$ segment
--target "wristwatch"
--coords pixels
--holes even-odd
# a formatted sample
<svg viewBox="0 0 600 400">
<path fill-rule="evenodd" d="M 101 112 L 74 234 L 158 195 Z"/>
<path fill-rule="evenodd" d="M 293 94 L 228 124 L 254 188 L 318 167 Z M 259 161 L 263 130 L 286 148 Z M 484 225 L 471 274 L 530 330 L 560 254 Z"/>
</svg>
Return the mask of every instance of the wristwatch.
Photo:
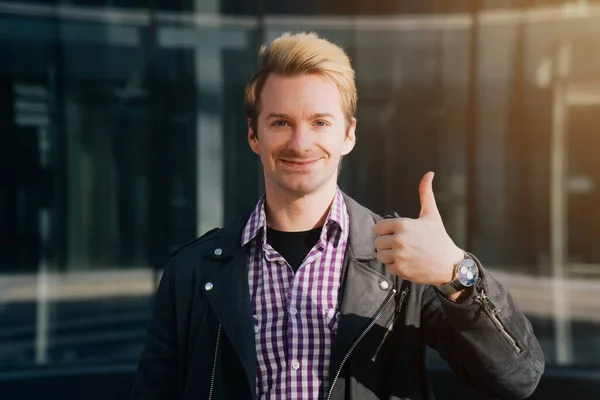
<svg viewBox="0 0 600 400">
<path fill-rule="evenodd" d="M 477 282 L 479 275 L 479 269 L 476 263 L 469 255 L 465 254 L 465 258 L 455 265 L 454 279 L 448 283 L 440 286 L 435 287 L 447 296 L 454 294 L 464 289 L 472 287 Z"/>
</svg>

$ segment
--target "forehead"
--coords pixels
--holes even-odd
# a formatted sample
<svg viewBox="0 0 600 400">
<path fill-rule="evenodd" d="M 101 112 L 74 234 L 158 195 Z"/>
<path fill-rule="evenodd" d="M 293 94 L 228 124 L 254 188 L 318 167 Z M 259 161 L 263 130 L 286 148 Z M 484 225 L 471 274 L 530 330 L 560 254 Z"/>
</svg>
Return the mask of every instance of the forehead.
<svg viewBox="0 0 600 400">
<path fill-rule="evenodd" d="M 261 95 L 261 113 L 265 111 L 272 112 L 292 113 L 301 111 L 304 112 L 342 114 L 342 100 L 338 87 L 331 81 L 321 76 L 313 74 L 306 74 L 294 76 L 284 76 L 272 74 L 267 77 Z"/>
</svg>

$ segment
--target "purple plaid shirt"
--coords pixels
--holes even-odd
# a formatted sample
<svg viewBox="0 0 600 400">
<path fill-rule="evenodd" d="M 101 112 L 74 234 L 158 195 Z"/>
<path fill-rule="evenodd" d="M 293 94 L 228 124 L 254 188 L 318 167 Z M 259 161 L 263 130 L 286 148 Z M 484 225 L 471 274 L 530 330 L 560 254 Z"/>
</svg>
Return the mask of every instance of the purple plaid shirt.
<svg viewBox="0 0 600 400">
<path fill-rule="evenodd" d="M 315 399 L 325 397 L 329 386 L 328 373 L 331 351 L 339 317 L 338 302 L 344 256 L 348 240 L 349 218 L 343 196 L 338 189 L 317 243 L 310 251 L 295 274 L 287 262 L 267 243 L 265 205 L 264 196 L 257 204 L 242 233 L 242 246 L 248 246 L 249 285 L 255 323 L 257 359 L 257 395 L 259 399 Z"/>
</svg>

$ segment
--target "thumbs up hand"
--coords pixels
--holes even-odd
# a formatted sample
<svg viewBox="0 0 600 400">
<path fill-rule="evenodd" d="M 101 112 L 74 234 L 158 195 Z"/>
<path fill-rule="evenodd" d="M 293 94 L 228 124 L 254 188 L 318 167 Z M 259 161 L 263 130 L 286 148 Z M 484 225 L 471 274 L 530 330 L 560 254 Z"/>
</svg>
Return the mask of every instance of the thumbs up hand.
<svg viewBox="0 0 600 400">
<path fill-rule="evenodd" d="M 422 179 L 419 186 L 419 192 L 421 207 L 419 218 L 415 219 L 405 218 L 385 219 L 378 222 L 375 226 L 376 239 L 375 244 L 378 260 L 385 264 L 390 272 L 412 282 L 439 286 L 448 283 L 453 279 L 454 271 L 454 265 L 464 258 L 464 252 L 457 247 L 446 231 L 435 201 L 432 185 L 434 173 L 429 171 Z"/>
</svg>

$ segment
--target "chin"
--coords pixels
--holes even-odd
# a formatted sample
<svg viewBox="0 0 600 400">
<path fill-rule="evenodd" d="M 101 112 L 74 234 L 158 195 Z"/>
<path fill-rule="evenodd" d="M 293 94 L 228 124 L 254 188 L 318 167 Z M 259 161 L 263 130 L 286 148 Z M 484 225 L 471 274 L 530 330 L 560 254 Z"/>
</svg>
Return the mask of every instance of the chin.
<svg viewBox="0 0 600 400">
<path fill-rule="evenodd" d="M 280 173 L 274 173 L 274 171 L 265 174 L 266 184 L 279 192 L 284 193 L 293 194 L 300 197 L 318 192 L 327 189 L 331 185 L 335 186 L 337 182 L 337 176 L 336 171 L 327 171 L 327 173 L 313 171 L 312 173 L 301 174 L 297 173 L 287 173 L 287 171 Z"/>
<path fill-rule="evenodd" d="M 279 188 L 287 192 L 303 195 L 311 194 L 319 189 L 319 185 L 308 183 L 302 183 L 284 182 L 280 185 L 278 185 Z"/>
<path fill-rule="evenodd" d="M 282 189 L 288 192 L 294 193 L 297 195 L 307 195 L 315 193 L 327 187 L 329 181 L 298 179 L 300 180 L 291 179 L 286 180 L 282 180 L 278 186 Z"/>
</svg>

